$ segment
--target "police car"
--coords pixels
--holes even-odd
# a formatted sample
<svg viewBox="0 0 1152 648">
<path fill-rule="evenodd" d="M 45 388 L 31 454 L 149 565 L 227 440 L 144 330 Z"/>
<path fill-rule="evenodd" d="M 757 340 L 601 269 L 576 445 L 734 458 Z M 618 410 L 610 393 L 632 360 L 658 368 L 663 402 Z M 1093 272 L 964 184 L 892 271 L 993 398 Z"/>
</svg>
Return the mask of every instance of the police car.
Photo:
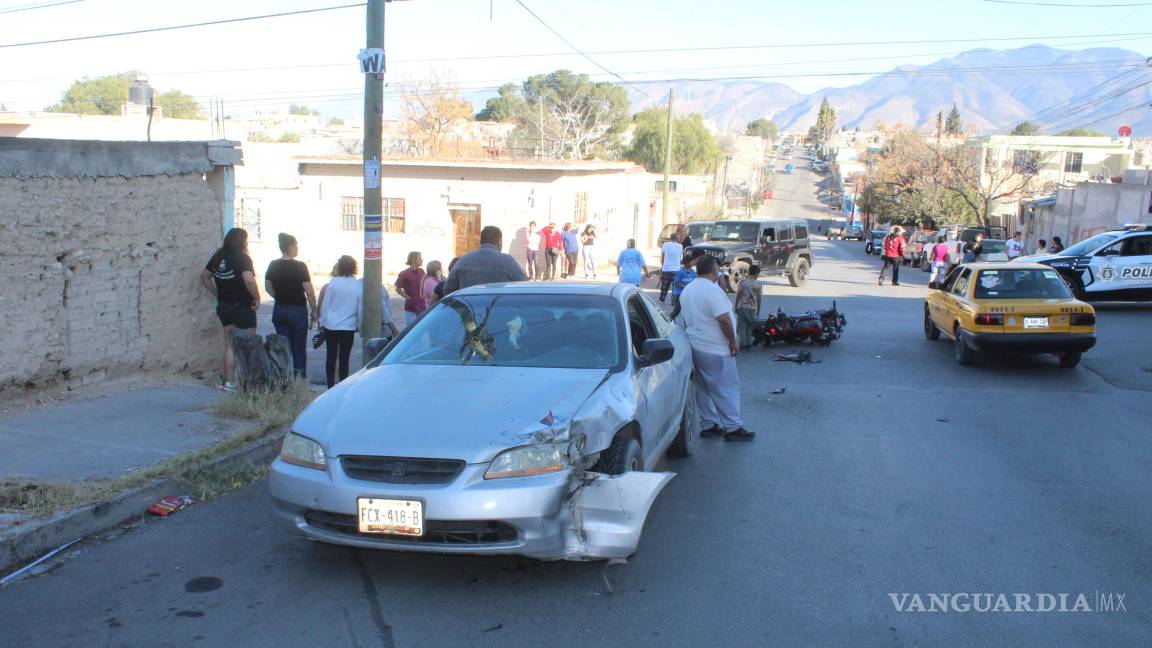
<svg viewBox="0 0 1152 648">
<path fill-rule="evenodd" d="M 1077 298 L 1086 301 L 1137 301 L 1152 300 L 1152 224 L 1126 225 L 1123 229 L 1101 233 L 1067 248 L 1059 253 L 1029 257 L 1026 261 L 1040 263 L 1056 269 L 1069 284 Z"/>
</svg>

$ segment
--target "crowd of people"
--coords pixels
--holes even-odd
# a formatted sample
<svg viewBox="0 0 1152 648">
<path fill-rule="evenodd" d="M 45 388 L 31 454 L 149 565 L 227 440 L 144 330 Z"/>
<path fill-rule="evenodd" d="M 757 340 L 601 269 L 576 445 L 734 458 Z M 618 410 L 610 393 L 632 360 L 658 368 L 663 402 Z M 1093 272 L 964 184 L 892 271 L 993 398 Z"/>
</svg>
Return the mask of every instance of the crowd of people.
<svg viewBox="0 0 1152 648">
<path fill-rule="evenodd" d="M 721 436 L 730 441 L 752 440 L 756 435 L 744 429 L 740 417 L 740 391 L 734 356 L 751 346 L 751 329 L 761 304 L 756 265 L 737 289 L 735 309 L 721 283 L 722 274 L 714 257 L 684 252 L 691 244 L 682 228 L 675 240 L 665 243 L 661 253 L 660 302 L 672 293 L 673 319 L 683 324 L 690 343 L 697 380 L 702 436 Z M 332 269 L 328 283 L 316 295 L 308 266 L 297 259 L 300 244 L 292 235 L 281 233 L 278 238 L 282 257 L 271 262 L 265 273 L 265 288 L 274 301 L 272 322 L 277 334 L 288 338 L 295 374 L 306 377 L 308 332 L 314 328 L 313 347 L 326 346 L 326 376 L 329 389 L 349 376 L 352 345 L 364 322 L 363 287 L 355 258 L 341 255 Z M 585 276 L 595 278 L 595 229 L 589 224 L 580 234 L 568 224 L 559 232 L 552 223 L 538 233 L 530 222 L 527 232 L 526 268 L 503 250 L 502 230 L 490 225 L 481 230 L 479 248 L 449 262 L 446 274 L 440 261 L 430 261 L 425 268 L 421 252 L 411 251 L 393 286 L 404 302 L 405 328 L 445 295 L 473 285 L 552 278 L 561 263 L 561 278 L 575 276 L 577 255 L 583 250 Z M 201 282 L 216 300 L 216 313 L 224 331 L 223 391 L 235 391 L 235 364 L 229 340 L 234 329 L 255 333 L 261 296 L 248 250 L 248 234 L 243 228 L 232 228 L 201 272 Z M 649 274 L 644 258 L 631 239 L 615 261 L 620 281 L 637 285 Z M 382 287 L 381 327 L 393 336 L 400 334 L 393 321 L 387 287 Z M 546 262 L 544 271 L 538 274 L 538 253 L 543 251 Z"/>
</svg>

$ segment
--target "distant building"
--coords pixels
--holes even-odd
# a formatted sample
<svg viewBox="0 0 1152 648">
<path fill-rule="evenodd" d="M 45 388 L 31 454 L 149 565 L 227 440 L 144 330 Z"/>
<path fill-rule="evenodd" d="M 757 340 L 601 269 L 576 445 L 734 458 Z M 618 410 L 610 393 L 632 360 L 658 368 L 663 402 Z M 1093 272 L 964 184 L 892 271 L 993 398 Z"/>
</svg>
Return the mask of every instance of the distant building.
<svg viewBox="0 0 1152 648">
<path fill-rule="evenodd" d="M 1061 237 L 1066 246 L 1103 232 L 1133 223 L 1152 223 L 1152 170 L 1129 170 L 1124 173 L 1121 183 L 1082 182 L 1072 187 L 1061 188 L 1058 194 L 1022 201 L 1015 228 L 1023 232 L 1025 240 L 1030 244 L 1040 237 L 1050 241 L 1053 235 Z"/>
</svg>

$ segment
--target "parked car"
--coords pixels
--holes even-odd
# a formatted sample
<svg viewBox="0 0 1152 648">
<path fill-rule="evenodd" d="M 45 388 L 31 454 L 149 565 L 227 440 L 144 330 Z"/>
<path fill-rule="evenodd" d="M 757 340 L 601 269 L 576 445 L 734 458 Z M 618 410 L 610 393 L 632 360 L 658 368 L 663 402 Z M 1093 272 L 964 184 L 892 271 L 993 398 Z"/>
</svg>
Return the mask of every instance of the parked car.
<svg viewBox="0 0 1152 648">
<path fill-rule="evenodd" d="M 1120 229 L 1099 234 L 1069 247 L 1057 254 L 1034 255 L 1027 259 L 1051 267 L 1059 272 L 1079 299 L 1090 301 L 1139 301 L 1152 300 L 1152 225 L 1136 224 Z"/>
<path fill-rule="evenodd" d="M 320 396 L 295 420 L 272 467 L 269 486 L 276 513 L 292 528 L 312 540 L 357 547 L 453 554 L 515 554 L 544 560 L 623 558 L 634 552 L 651 504 L 674 473 L 653 471 L 664 455 L 690 456 L 699 433 L 690 348 L 685 335 L 648 296 L 629 284 L 554 284 L 514 283 L 470 287 L 444 298 L 362 370 Z M 428 385 L 450 396 L 451 406 L 428 406 Z"/>
<path fill-rule="evenodd" d="M 1008 261 L 1006 249 L 1006 241 L 1001 239 L 986 239 L 981 242 L 981 251 L 976 255 L 975 262 L 1004 262 Z"/>
<path fill-rule="evenodd" d="M 955 266 L 963 261 L 963 248 L 965 244 L 974 242 L 977 234 L 983 234 L 986 239 L 1002 240 L 1006 238 L 1004 234 L 1004 229 L 999 227 L 979 227 L 957 226 L 942 226 L 937 236 L 944 236 L 949 247 L 949 266 Z"/>
<path fill-rule="evenodd" d="M 955 360 L 962 365 L 974 364 L 981 352 L 1051 353 L 1058 356 L 1061 367 L 1071 368 L 1078 364 L 1083 353 L 1095 345 L 1095 314 L 1092 306 L 1076 300 L 1055 270 L 1040 263 L 965 263 L 952 270 L 940 286 L 929 291 L 923 310 L 924 334 L 930 340 L 938 340 L 942 334 L 953 340 Z"/>
<path fill-rule="evenodd" d="M 884 239 L 887 235 L 887 231 L 881 230 L 872 230 L 865 245 L 865 252 L 869 255 L 883 255 L 883 250 Z"/>
<path fill-rule="evenodd" d="M 669 224 L 662 228 L 658 238 L 656 247 L 645 251 L 645 259 L 650 271 L 659 271 L 663 244 L 674 239 L 678 227 L 682 225 L 685 227 L 690 240 L 694 244 L 706 240 L 714 221 L 693 221 L 682 224 Z"/>
<path fill-rule="evenodd" d="M 927 252 L 936 241 L 936 232 L 917 228 L 910 235 L 905 254 L 905 262 L 914 267 L 921 267 L 925 262 Z"/>
<path fill-rule="evenodd" d="M 857 224 L 853 224 L 844 230 L 842 238 L 845 240 L 854 240 L 865 241 L 865 231 L 861 225 Z"/>
<path fill-rule="evenodd" d="M 709 254 L 718 260 L 724 273 L 728 273 L 732 286 L 747 274 L 748 268 L 754 263 L 761 266 L 761 276 L 777 275 L 786 276 L 792 285 L 798 287 L 806 283 L 813 260 L 809 236 L 807 219 L 763 219 L 759 220 L 733 220 L 717 221 L 713 226 L 705 243 L 693 245 L 691 249 Z"/>
</svg>

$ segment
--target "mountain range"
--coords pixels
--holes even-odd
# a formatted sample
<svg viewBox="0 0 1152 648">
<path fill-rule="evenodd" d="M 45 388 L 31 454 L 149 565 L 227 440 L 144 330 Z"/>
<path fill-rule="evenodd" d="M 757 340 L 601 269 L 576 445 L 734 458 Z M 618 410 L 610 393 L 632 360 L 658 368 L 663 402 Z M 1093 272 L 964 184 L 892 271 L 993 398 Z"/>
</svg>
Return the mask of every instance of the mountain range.
<svg viewBox="0 0 1152 648">
<path fill-rule="evenodd" d="M 852 128 L 872 128 L 878 121 L 891 126 L 934 127 L 938 111 L 946 114 L 957 104 L 966 130 L 974 135 L 1009 131 L 1018 121 L 1029 120 L 1039 122 L 1047 134 L 1082 126 L 1114 135 L 1119 124 L 1131 125 L 1135 136 L 1152 136 L 1152 70 L 1141 53 L 1119 48 L 1070 50 L 1034 45 L 1008 50 L 976 49 L 923 66 L 903 65 L 850 87 L 829 87 L 805 96 L 782 83 L 751 80 L 707 80 L 674 82 L 677 114 L 700 113 L 724 131 L 742 130 L 747 122 L 760 117 L 771 117 L 782 131 L 805 130 L 815 123 L 818 108 L 825 96 L 837 113 L 837 125 Z M 638 111 L 661 101 L 657 94 L 654 100 L 634 92 L 633 107 Z"/>
</svg>

